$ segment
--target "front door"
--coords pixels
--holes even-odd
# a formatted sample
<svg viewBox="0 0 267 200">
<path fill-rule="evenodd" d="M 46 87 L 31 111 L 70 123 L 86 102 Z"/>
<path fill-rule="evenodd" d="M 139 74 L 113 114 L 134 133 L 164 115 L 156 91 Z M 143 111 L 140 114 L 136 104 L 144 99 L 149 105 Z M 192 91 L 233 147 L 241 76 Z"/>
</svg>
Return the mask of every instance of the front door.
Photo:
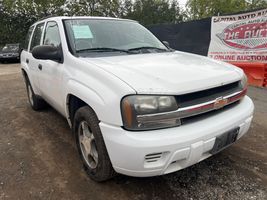
<svg viewBox="0 0 267 200">
<path fill-rule="evenodd" d="M 50 60 L 38 60 L 39 79 L 39 83 L 42 97 L 47 101 L 55 108 L 60 112 L 64 112 L 64 108 L 62 96 L 62 84 L 61 86 L 62 78 L 63 64 Z M 50 21 L 46 23 L 46 25 L 43 38 L 43 45 L 49 45 L 61 48 L 61 42 L 59 30 L 57 23 L 54 21 Z"/>
</svg>

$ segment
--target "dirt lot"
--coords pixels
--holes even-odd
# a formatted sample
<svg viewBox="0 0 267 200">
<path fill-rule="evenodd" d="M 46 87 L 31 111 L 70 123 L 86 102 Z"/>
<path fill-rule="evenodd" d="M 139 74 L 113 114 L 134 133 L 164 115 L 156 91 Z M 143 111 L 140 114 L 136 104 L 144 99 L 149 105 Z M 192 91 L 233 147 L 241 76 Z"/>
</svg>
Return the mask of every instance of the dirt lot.
<svg viewBox="0 0 267 200">
<path fill-rule="evenodd" d="M 93 182 L 85 175 L 75 147 L 71 132 L 65 119 L 50 107 L 42 112 L 35 112 L 31 110 L 27 101 L 25 89 L 19 66 L 15 64 L 0 65 L 0 185 L 0 199 L 91 199 L 95 200 L 102 199 L 129 199 L 133 200 L 142 199 L 152 199 L 156 200 L 165 199 L 240 199 L 267 199 L 267 89 L 249 87 L 249 94 L 255 102 L 256 110 L 253 123 L 248 135 L 228 149 L 217 155 L 191 167 L 175 173 L 159 177 L 147 178 L 134 178 L 120 175 L 110 181 L 101 184 Z"/>
</svg>

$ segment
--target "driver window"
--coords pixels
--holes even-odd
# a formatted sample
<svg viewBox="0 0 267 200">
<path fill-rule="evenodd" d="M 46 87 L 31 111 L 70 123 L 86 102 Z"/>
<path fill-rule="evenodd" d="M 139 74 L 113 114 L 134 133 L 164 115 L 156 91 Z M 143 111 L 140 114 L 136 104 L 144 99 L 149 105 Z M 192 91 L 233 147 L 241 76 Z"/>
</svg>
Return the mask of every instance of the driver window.
<svg viewBox="0 0 267 200">
<path fill-rule="evenodd" d="M 50 45 L 55 47 L 59 47 L 61 44 L 60 35 L 58 27 L 56 22 L 48 22 L 46 26 L 46 27 L 43 43 L 45 45 Z"/>
</svg>

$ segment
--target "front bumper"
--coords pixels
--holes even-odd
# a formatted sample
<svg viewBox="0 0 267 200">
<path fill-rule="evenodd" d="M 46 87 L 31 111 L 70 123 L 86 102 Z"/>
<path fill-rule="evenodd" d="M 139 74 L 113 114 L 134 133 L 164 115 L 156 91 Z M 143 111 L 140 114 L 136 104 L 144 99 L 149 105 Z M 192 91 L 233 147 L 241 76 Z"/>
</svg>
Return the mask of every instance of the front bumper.
<svg viewBox="0 0 267 200">
<path fill-rule="evenodd" d="M 0 60 L 19 60 L 20 58 L 20 56 L 0 56 Z"/>
<path fill-rule="evenodd" d="M 148 131 L 133 132 L 101 122 L 100 126 L 111 162 L 116 172 L 127 175 L 141 177 L 161 175 L 177 171 L 199 162 L 212 155 L 208 152 L 213 148 L 216 137 L 234 128 L 240 127 L 238 138 L 239 139 L 248 131 L 253 117 L 254 105 L 252 101 L 249 97 L 245 96 L 238 104 L 233 107 L 224 109 L 224 111 L 195 122 L 178 127 L 158 130 Z"/>
</svg>

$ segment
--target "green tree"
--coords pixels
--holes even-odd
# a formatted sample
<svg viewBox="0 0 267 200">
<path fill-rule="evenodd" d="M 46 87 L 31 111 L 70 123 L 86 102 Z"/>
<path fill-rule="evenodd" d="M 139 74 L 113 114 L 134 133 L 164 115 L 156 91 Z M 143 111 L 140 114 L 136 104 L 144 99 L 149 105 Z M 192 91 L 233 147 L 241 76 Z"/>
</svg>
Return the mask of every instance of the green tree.
<svg viewBox="0 0 267 200">
<path fill-rule="evenodd" d="M 52 15 L 60 15 L 79 16 L 83 15 L 96 16 L 101 16 L 122 17 L 136 20 L 145 25 L 160 23 L 175 23 L 183 21 L 183 15 L 176 0 L 0 0 L 0 44 L 12 42 L 23 42 L 28 29 L 31 24 L 44 17 Z"/>
<path fill-rule="evenodd" d="M 132 19 L 136 20 L 145 25 L 161 23 L 175 23 L 180 22 L 184 19 L 180 13 L 180 9 L 178 4 L 177 1 L 159 0 L 137 0 L 133 2 L 129 0 L 125 2 L 125 5 L 127 5 L 126 10 L 126 14 L 124 13 L 123 17 Z"/>
<path fill-rule="evenodd" d="M 81 15 L 100 16 L 107 16 L 118 17 L 119 15 L 120 5 L 121 1 L 119 0 L 70 0 L 65 3 L 65 14 L 68 15 L 83 16 Z"/>
<path fill-rule="evenodd" d="M 11 42 L 22 42 L 24 39 L 29 26 L 39 19 L 43 17 L 56 14 L 60 14 L 63 12 L 62 5 L 64 4 L 64 0 L 34 0 L 36 1 L 28 0 L 2 0 L 1 3 L 1 20 L 0 25 L 1 23 L 0 38 L 0 43 Z"/>
<path fill-rule="evenodd" d="M 188 19 L 191 20 L 204 18 L 218 15 L 222 15 L 240 12 L 242 11 L 246 11 L 253 10 L 261 8 L 266 8 L 267 4 L 267 0 L 219 0 L 221 1 L 215 0 L 188 0 L 187 5 L 186 3 L 187 13 Z"/>
<path fill-rule="evenodd" d="M 3 3 L 7 13 L 8 11 L 10 15 L 14 16 L 18 15 L 22 15 L 30 17 L 38 18 L 51 15 L 57 14 L 61 14 L 63 11 L 63 6 L 65 2 L 65 0 L 15 0 L 3 0 Z"/>
<path fill-rule="evenodd" d="M 267 0 L 251 0 L 247 1 L 248 3 L 248 7 L 250 10 L 254 9 L 252 10 L 256 9 L 265 8 L 267 7 Z"/>
<path fill-rule="evenodd" d="M 219 0 L 221 1 L 213 0 L 188 0 L 187 4 L 186 5 L 189 19 L 198 19 L 219 15 L 233 13 L 246 10 L 247 3 L 246 0 Z"/>
</svg>

